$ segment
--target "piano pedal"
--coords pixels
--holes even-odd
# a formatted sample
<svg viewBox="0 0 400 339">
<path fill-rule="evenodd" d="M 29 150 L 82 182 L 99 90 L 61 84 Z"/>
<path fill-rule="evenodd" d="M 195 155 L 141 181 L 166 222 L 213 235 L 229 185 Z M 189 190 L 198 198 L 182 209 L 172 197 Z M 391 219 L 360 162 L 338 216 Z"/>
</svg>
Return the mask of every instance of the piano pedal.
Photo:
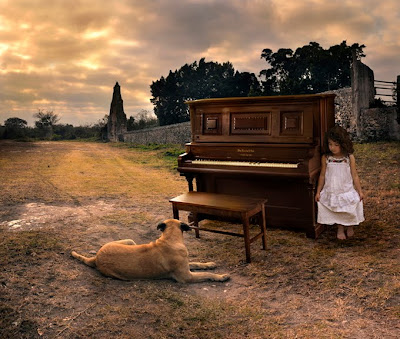
<svg viewBox="0 0 400 339">
<path fill-rule="evenodd" d="M 194 217 L 192 212 L 190 212 L 188 216 L 188 221 L 189 225 L 194 223 Z"/>
</svg>

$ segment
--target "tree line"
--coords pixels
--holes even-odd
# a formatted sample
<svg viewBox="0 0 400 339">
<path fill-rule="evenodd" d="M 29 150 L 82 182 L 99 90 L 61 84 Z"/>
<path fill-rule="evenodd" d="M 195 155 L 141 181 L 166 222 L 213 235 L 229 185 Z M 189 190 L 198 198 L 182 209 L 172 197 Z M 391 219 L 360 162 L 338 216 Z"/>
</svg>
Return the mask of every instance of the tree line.
<svg viewBox="0 0 400 339">
<path fill-rule="evenodd" d="M 101 139 L 107 124 L 107 119 L 104 118 L 96 123 L 75 127 L 70 124 L 59 124 L 60 116 L 52 111 L 45 111 L 40 108 L 34 116 L 36 119 L 34 123 L 34 127 L 29 127 L 26 120 L 15 117 L 9 118 L 4 121 L 4 126 L 0 126 L 0 137 L 4 139 L 9 139 L 32 140 L 38 139 L 43 140 L 63 140 L 86 139 Z"/>
<path fill-rule="evenodd" d="M 185 102 L 189 100 L 224 97 L 239 97 L 269 95 L 313 94 L 351 86 L 351 67 L 353 52 L 358 60 L 366 56 L 363 51 L 365 45 L 354 44 L 350 46 L 344 40 L 341 44 L 332 46 L 327 49 L 322 48 L 316 41 L 295 50 L 284 48 L 279 49 L 275 52 L 268 48 L 263 50 L 260 57 L 265 60 L 269 67 L 260 71 L 258 77 L 253 73 L 236 71 L 231 63 L 206 62 L 204 58 L 185 65 L 154 82 L 150 86 L 154 111 L 156 118 L 152 118 L 148 111 L 141 110 L 136 119 L 131 116 L 127 121 L 127 129 L 132 130 L 172 124 L 190 120 L 189 112 Z M 35 128 L 28 128 L 25 120 L 17 118 L 7 119 L 2 127 L 4 138 L 17 138 L 26 137 L 57 140 L 62 139 L 93 138 L 102 139 L 106 132 L 108 116 L 91 125 L 75 127 L 68 124 L 58 124 L 59 116 L 51 111 L 47 113 L 40 109 L 36 115 Z"/>
<path fill-rule="evenodd" d="M 95 123 L 82 126 L 74 126 L 70 124 L 59 124 L 60 116 L 52 111 L 45 111 L 40 109 L 34 115 L 35 120 L 34 127 L 29 127 L 26 120 L 17 117 L 9 118 L 4 121 L 4 126 L 0 126 L 0 139 L 40 140 L 73 140 L 78 139 L 107 140 L 107 129 L 108 115 L 105 115 L 102 119 Z M 145 110 L 140 110 L 135 118 L 131 116 L 127 121 L 127 131 L 142 129 L 157 126 L 158 122 L 156 118 L 152 117 L 149 111 Z"/>
<path fill-rule="evenodd" d="M 241 97 L 245 96 L 307 94 L 318 93 L 345 87 L 351 86 L 351 70 L 352 56 L 354 52 L 358 60 L 364 57 L 363 49 L 365 45 L 354 44 L 350 46 L 344 40 L 341 44 L 333 46 L 327 49 L 322 48 L 318 43 L 312 42 L 295 50 L 282 48 L 275 52 L 270 49 L 263 49 L 261 57 L 269 64 L 269 68 L 261 70 L 259 74 L 260 80 L 252 73 L 235 71 L 232 64 L 228 62 L 221 64 L 214 62 L 205 62 L 204 58 L 191 64 L 186 64 L 174 72 L 170 71 L 167 77 L 162 77 L 150 85 L 152 97 L 151 101 L 154 105 L 154 111 L 161 126 L 190 120 L 188 109 L 184 101 L 198 99 L 224 97 Z"/>
</svg>

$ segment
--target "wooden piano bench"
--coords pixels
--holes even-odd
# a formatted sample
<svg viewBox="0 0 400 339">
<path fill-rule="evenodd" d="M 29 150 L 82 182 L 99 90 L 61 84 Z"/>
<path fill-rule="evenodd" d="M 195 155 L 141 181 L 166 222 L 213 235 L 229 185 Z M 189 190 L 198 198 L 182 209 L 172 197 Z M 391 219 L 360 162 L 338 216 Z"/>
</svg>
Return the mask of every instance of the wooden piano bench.
<svg viewBox="0 0 400 339">
<path fill-rule="evenodd" d="M 174 219 L 179 219 L 179 210 L 190 211 L 193 215 L 193 226 L 190 226 L 195 229 L 196 237 L 200 238 L 199 231 L 205 231 L 243 237 L 245 245 L 246 259 L 247 263 L 251 263 L 250 244 L 261 237 L 263 249 L 266 250 L 266 223 L 265 206 L 266 200 L 260 199 L 214 193 L 198 192 L 191 191 L 171 199 Z M 198 214 L 206 214 L 220 217 L 240 219 L 243 224 L 243 234 L 211 229 L 203 228 L 199 226 Z M 251 238 L 249 230 L 250 218 L 260 213 L 261 217 L 260 233 Z"/>
</svg>

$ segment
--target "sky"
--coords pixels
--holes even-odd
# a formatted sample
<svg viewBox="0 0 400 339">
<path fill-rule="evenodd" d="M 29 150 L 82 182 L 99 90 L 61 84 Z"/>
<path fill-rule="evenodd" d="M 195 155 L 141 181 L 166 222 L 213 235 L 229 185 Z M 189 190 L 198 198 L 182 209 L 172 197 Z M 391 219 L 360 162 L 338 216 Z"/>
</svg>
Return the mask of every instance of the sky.
<svg viewBox="0 0 400 339">
<path fill-rule="evenodd" d="M 263 49 L 268 48 L 275 52 L 280 48 L 295 49 L 316 41 L 325 49 L 345 41 L 349 46 L 354 43 L 365 44 L 363 63 L 372 68 L 376 80 L 395 81 L 400 72 L 400 1 L 394 0 L 145 0 L 0 0 L 0 124 L 10 117 L 17 117 L 26 120 L 31 127 L 36 119 L 32 116 L 39 111 L 51 111 L 60 117 L 60 123 L 77 126 L 96 123 L 109 113 L 114 84 L 119 81 L 126 116 L 135 116 L 143 109 L 152 112 L 150 85 L 172 71 L 201 59 L 221 63 L 230 61 L 236 71 L 258 73 L 270 65 L 260 57 Z"/>
</svg>

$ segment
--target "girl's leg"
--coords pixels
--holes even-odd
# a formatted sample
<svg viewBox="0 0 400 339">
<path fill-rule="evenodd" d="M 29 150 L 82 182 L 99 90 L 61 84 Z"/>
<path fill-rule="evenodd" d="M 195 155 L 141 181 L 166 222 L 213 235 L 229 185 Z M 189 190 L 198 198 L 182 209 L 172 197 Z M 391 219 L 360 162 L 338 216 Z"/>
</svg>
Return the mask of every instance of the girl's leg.
<svg viewBox="0 0 400 339">
<path fill-rule="evenodd" d="M 344 226 L 342 225 L 338 225 L 337 238 L 340 240 L 344 240 L 346 239 L 346 235 L 344 230 Z"/>
<path fill-rule="evenodd" d="M 354 236 L 354 231 L 353 226 L 348 226 L 347 225 L 346 230 L 347 237 L 351 237 Z"/>
</svg>

